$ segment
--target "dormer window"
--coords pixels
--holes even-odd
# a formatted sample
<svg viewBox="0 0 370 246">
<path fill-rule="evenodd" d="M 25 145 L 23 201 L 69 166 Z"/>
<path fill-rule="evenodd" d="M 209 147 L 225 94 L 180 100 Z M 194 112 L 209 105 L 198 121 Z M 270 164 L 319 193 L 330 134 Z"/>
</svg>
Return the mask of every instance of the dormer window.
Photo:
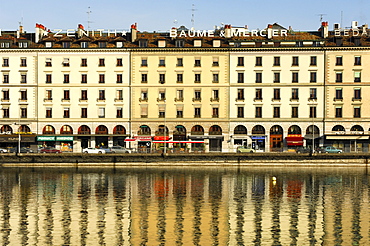
<svg viewBox="0 0 370 246">
<path fill-rule="evenodd" d="M 81 42 L 81 48 L 88 48 L 88 42 Z"/>
<path fill-rule="evenodd" d="M 19 42 L 18 44 L 19 48 L 27 48 L 28 47 L 28 43 L 26 42 Z"/>
<path fill-rule="evenodd" d="M 139 40 L 139 47 L 147 47 L 148 45 L 148 40 Z"/>
<path fill-rule="evenodd" d="M 122 48 L 123 46 L 123 42 L 116 42 L 116 47 L 118 48 Z"/>
<path fill-rule="evenodd" d="M 100 42 L 98 43 L 99 47 L 100 48 L 106 48 L 107 43 L 105 42 Z"/>
<path fill-rule="evenodd" d="M 185 46 L 185 41 L 183 40 L 176 40 L 175 42 L 175 46 L 181 48 Z"/>
<path fill-rule="evenodd" d="M 63 49 L 64 48 L 70 48 L 71 43 L 69 42 L 62 42 Z"/>
<path fill-rule="evenodd" d="M 158 43 L 158 47 L 166 47 L 166 41 L 164 40 L 159 40 Z"/>
<path fill-rule="evenodd" d="M 201 47 L 202 45 L 202 41 L 200 40 L 194 40 L 194 47 Z"/>
<path fill-rule="evenodd" d="M 0 47 L 3 48 L 9 48 L 10 47 L 10 43 L 6 42 L 2 42 L 1 44 L 0 42 Z"/>
<path fill-rule="evenodd" d="M 45 45 L 46 48 L 52 48 L 52 42 L 46 42 Z"/>
<path fill-rule="evenodd" d="M 221 47 L 221 40 L 213 40 L 213 47 Z"/>
</svg>

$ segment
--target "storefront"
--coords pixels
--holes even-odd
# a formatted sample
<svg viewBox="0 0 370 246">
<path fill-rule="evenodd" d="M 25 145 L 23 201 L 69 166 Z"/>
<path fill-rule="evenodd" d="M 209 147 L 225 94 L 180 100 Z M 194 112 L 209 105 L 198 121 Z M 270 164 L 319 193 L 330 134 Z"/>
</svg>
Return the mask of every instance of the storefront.
<svg viewBox="0 0 370 246">
<path fill-rule="evenodd" d="M 36 142 L 37 140 L 38 144 L 38 149 L 50 146 L 60 150 L 63 152 L 73 152 L 73 143 L 74 137 L 72 136 L 37 136 Z"/>
<path fill-rule="evenodd" d="M 151 153 L 152 141 L 152 137 L 150 136 L 135 136 L 134 138 L 137 142 L 137 149 L 138 153 Z"/>
<path fill-rule="evenodd" d="M 304 141 L 302 140 L 304 139 L 301 134 L 289 134 L 285 139 L 286 141 L 286 145 L 288 149 L 294 150 L 298 148 L 303 146 Z"/>
<path fill-rule="evenodd" d="M 265 150 L 265 142 L 266 136 L 251 136 L 252 142 L 252 148 L 256 150 L 258 152 L 264 152 Z"/>
<path fill-rule="evenodd" d="M 341 150 L 344 152 L 369 152 L 369 135 L 326 135 L 325 138 L 325 145 L 329 145 Z"/>
<path fill-rule="evenodd" d="M 21 135 L 12 134 L 8 135 L 1 135 L 0 138 L 0 146 L 3 148 L 8 148 L 17 147 L 20 142 L 21 147 L 23 147 L 32 148 L 35 152 L 37 149 L 35 139 L 36 139 L 36 135 L 32 134 L 33 135 L 29 134 L 25 135 L 26 134 Z M 19 137 L 20 135 L 20 139 L 19 141 Z"/>
</svg>

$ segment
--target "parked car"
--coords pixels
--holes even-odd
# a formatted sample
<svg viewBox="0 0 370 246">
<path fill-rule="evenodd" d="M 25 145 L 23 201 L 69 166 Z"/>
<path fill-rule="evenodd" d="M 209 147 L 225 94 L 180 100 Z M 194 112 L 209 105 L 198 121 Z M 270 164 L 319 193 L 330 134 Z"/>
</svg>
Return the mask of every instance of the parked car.
<svg viewBox="0 0 370 246">
<path fill-rule="evenodd" d="M 318 153 L 342 153 L 343 151 L 334 147 L 330 146 L 325 146 L 327 147 L 319 147 L 317 150 Z"/>
<path fill-rule="evenodd" d="M 102 154 L 106 153 L 104 149 L 95 148 L 89 147 L 90 148 L 86 148 L 81 151 L 84 153 L 95 153 Z"/>
<path fill-rule="evenodd" d="M 9 151 L 7 149 L 1 148 L 0 149 L 0 153 L 7 153 Z"/>
<path fill-rule="evenodd" d="M 53 147 L 46 147 L 41 149 L 40 148 L 40 153 L 61 153 L 61 150 L 57 149 Z"/>
<path fill-rule="evenodd" d="M 33 153 L 34 151 L 32 149 L 25 147 L 21 147 L 20 149 L 20 153 Z M 18 153 L 18 147 L 12 147 L 14 148 L 10 148 L 8 152 L 13 153 Z"/>
<path fill-rule="evenodd" d="M 241 146 L 237 148 L 237 153 L 247 152 L 249 153 L 253 153 L 256 151 L 249 146 Z"/>
<path fill-rule="evenodd" d="M 110 148 L 110 151 L 113 153 L 131 153 L 131 150 L 128 149 L 121 146 L 114 146 Z"/>
<path fill-rule="evenodd" d="M 311 153 L 311 148 L 305 147 L 301 147 L 296 149 L 296 153 Z"/>
</svg>

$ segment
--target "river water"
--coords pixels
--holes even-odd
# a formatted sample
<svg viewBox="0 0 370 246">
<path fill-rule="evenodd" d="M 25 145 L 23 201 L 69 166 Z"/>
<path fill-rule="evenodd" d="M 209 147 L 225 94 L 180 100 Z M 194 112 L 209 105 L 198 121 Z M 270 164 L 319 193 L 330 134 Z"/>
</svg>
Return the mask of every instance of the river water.
<svg viewBox="0 0 370 246">
<path fill-rule="evenodd" d="M 0 168 L 0 245 L 370 245 L 369 176 L 365 168 L 337 168 L 120 168 L 92 169 L 26 168 Z"/>
</svg>

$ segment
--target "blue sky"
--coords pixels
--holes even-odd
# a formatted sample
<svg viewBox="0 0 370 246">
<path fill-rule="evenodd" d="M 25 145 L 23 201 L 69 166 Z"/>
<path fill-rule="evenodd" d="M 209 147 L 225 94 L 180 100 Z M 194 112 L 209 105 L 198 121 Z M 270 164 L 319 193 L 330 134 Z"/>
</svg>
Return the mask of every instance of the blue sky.
<svg viewBox="0 0 370 246">
<path fill-rule="evenodd" d="M 75 29 L 79 23 L 87 27 L 88 16 L 87 12 L 89 6 L 91 11 L 90 18 L 92 29 L 115 29 L 120 30 L 129 29 L 130 25 L 137 22 L 139 31 L 166 31 L 175 26 L 185 25 L 187 27 L 192 27 L 192 13 L 194 13 L 194 28 L 198 30 L 212 29 L 215 25 L 219 26 L 223 23 L 238 26 L 248 25 L 250 29 L 264 28 L 267 24 L 276 22 L 285 27 L 291 26 L 295 30 L 317 30 L 320 25 L 320 14 L 324 14 L 323 20 L 328 21 L 331 30 L 334 23 L 341 23 L 341 13 L 343 13 L 343 26 L 349 27 L 354 19 L 361 25 L 370 22 L 370 0 L 320 0 L 302 1 L 282 0 L 278 1 L 266 0 L 262 1 L 252 0 L 230 0 L 226 1 L 214 0 L 210 1 L 200 0 L 187 1 L 183 0 L 138 0 L 105 0 L 94 1 L 90 0 L 65 0 L 57 1 L 49 0 L 29 1 L 19 0 L 14 2 L 7 0 L 0 0 L 0 30 L 14 30 L 18 28 L 18 23 L 23 19 L 23 26 L 27 32 L 34 32 L 35 23 L 41 23 L 51 30 L 59 28 L 66 29 Z M 192 11 L 192 4 L 196 10 Z"/>
</svg>

